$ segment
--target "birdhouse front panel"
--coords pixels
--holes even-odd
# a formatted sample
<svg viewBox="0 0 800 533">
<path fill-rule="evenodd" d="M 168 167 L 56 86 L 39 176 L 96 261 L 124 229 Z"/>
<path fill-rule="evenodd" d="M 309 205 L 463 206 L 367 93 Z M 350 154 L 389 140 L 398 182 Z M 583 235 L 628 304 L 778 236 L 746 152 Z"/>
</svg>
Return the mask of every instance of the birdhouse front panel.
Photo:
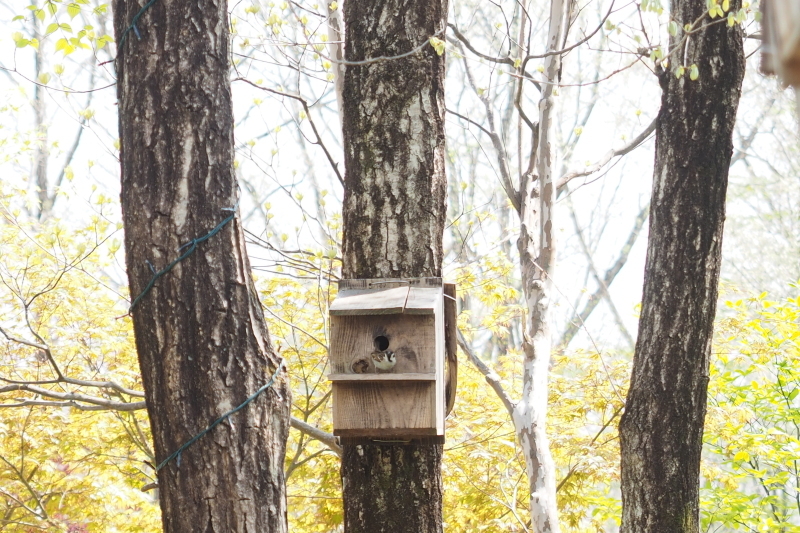
<svg viewBox="0 0 800 533">
<path fill-rule="evenodd" d="M 332 350 L 330 359 L 331 369 L 334 374 L 347 374 L 351 373 L 368 374 L 391 372 L 395 374 L 418 373 L 434 373 L 436 368 L 435 351 L 435 315 L 425 315 L 390 314 L 392 315 L 361 315 L 331 316 L 331 344 L 336 346 L 336 350 Z M 394 366 L 390 369 L 381 367 L 380 361 L 375 361 L 374 354 L 390 353 L 394 355 Z"/>
<path fill-rule="evenodd" d="M 344 280 L 340 282 L 339 293 L 330 308 L 330 379 L 333 383 L 333 412 L 334 434 L 341 436 L 381 438 L 408 438 L 428 436 L 442 436 L 444 432 L 444 369 L 445 347 L 443 286 L 441 278 L 421 278 L 408 280 Z"/>
</svg>

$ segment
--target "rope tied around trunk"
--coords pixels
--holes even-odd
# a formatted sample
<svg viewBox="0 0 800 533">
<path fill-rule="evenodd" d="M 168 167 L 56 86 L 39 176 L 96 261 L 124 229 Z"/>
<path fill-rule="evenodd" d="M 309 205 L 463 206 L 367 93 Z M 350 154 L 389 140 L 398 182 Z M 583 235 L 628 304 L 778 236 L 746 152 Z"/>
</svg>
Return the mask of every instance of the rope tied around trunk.
<svg viewBox="0 0 800 533">
<path fill-rule="evenodd" d="M 268 382 L 246 399 L 243 403 L 222 415 L 200 432 L 191 438 L 174 452 L 161 462 L 155 469 L 156 473 L 164 467 L 173 459 L 176 459 L 176 465 L 180 468 L 180 460 L 182 452 L 222 422 L 232 415 L 241 410 L 254 400 L 273 385 L 277 376 L 284 366 L 285 361 L 282 357 L 278 366 Z"/>
<path fill-rule="evenodd" d="M 130 25 L 124 31 L 117 48 L 118 54 L 122 48 L 125 42 L 130 31 L 134 32 L 138 40 L 141 40 L 141 35 L 137 25 L 139 20 L 143 15 L 157 0 L 151 0 L 141 8 L 134 16 L 132 20 Z"/>
<path fill-rule="evenodd" d="M 167 273 L 182 260 L 190 256 L 196 250 L 198 245 L 214 236 L 226 225 L 235 218 L 236 210 L 238 206 L 238 202 L 233 208 L 223 208 L 223 211 L 230 211 L 232 213 L 207 234 L 201 237 L 193 239 L 180 247 L 178 250 L 179 253 L 185 249 L 186 251 L 160 271 L 156 271 L 152 264 L 148 260 L 146 262 L 153 273 L 151 280 L 138 296 L 132 301 L 127 314 L 130 315 L 133 310 L 145 295 L 151 290 L 155 283 L 159 278 Z"/>
</svg>

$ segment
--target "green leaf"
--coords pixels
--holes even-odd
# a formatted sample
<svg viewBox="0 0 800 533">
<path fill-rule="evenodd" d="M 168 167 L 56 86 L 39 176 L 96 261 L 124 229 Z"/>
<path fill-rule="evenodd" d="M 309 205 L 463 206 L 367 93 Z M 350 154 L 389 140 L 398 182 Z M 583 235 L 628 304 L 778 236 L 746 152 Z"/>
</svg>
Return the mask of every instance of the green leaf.
<svg viewBox="0 0 800 533">
<path fill-rule="evenodd" d="M 430 37 L 430 44 L 435 50 L 438 55 L 443 55 L 445 50 L 445 42 L 435 37 Z"/>
<path fill-rule="evenodd" d="M 70 44 L 65 38 L 57 40 L 55 47 L 55 52 L 63 51 L 64 55 L 68 55 L 75 51 L 75 47 Z"/>
<path fill-rule="evenodd" d="M 679 27 L 676 21 L 672 20 L 668 25 L 668 33 L 673 37 L 677 35 L 679 30 Z"/>
<path fill-rule="evenodd" d="M 80 7 L 77 3 L 72 3 L 67 6 L 67 10 L 68 14 L 70 17 L 72 19 L 80 13 Z"/>
<path fill-rule="evenodd" d="M 692 64 L 690 67 L 690 72 L 689 76 L 692 81 L 694 81 L 698 79 L 699 75 L 699 70 L 696 64 Z"/>
<path fill-rule="evenodd" d="M 46 34 L 50 34 L 56 31 L 59 27 L 58 23 L 52 23 L 47 26 L 47 27 L 45 31 Z"/>
<path fill-rule="evenodd" d="M 742 23 L 746 20 L 747 14 L 744 8 L 742 8 L 737 12 L 736 19 L 738 23 Z"/>
</svg>

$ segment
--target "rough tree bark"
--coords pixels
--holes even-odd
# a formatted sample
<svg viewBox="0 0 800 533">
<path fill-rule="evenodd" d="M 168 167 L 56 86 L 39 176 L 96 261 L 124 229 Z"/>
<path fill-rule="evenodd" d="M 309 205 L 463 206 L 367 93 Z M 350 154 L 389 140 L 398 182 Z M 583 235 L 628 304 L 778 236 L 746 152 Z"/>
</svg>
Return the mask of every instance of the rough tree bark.
<svg viewBox="0 0 800 533">
<path fill-rule="evenodd" d="M 728 171 L 732 153 L 732 134 L 744 71 L 742 27 L 719 23 L 707 26 L 682 43 L 680 34 L 670 40 L 670 49 L 678 50 L 670 62 L 698 65 L 700 78 L 692 82 L 686 75 L 679 79 L 671 72 L 658 73 L 663 93 L 656 131 L 656 151 L 643 300 L 630 387 L 620 427 L 621 449 L 622 531 L 656 533 L 697 532 L 699 524 L 699 472 L 707 392 L 710 348 L 717 297 Z M 707 5 L 699 0 L 671 0 L 671 16 L 681 27 L 702 17 Z M 729 3 L 734 14 L 741 6 L 740 0 Z M 706 15 L 703 24 L 714 22 Z"/>
<path fill-rule="evenodd" d="M 345 56 L 348 62 L 344 78 L 343 129 L 345 164 L 343 278 L 441 276 L 446 186 L 444 154 L 444 58 L 427 45 L 415 54 L 399 59 L 353 64 L 371 58 L 396 56 L 413 50 L 437 34 L 440 38 L 446 22 L 447 0 L 388 0 L 383 2 L 348 0 L 345 4 Z M 442 531 L 442 445 L 367 445 L 343 445 L 342 476 L 346 532 L 372 533 L 413 531 L 422 533 Z"/>
<path fill-rule="evenodd" d="M 238 192 L 234 171 L 233 119 L 229 73 L 227 2 L 210 0 L 158 0 L 137 21 L 141 39 L 127 28 L 142 6 L 134 0 L 114 0 L 115 34 L 120 45 L 117 60 L 123 211 L 127 265 L 131 295 L 139 295 L 154 275 L 146 260 L 159 270 L 176 258 L 183 244 L 202 236 L 223 221 L 237 203 Z M 278 369 L 279 357 L 273 350 L 250 272 L 239 215 L 162 278 L 131 312 L 157 460 L 162 461 L 194 435 L 263 386 Z M 287 532 L 286 500 L 283 465 L 289 422 L 290 393 L 285 372 L 281 372 L 273 386 L 237 414 L 219 425 L 159 471 L 158 482 L 165 532 Z"/>
</svg>

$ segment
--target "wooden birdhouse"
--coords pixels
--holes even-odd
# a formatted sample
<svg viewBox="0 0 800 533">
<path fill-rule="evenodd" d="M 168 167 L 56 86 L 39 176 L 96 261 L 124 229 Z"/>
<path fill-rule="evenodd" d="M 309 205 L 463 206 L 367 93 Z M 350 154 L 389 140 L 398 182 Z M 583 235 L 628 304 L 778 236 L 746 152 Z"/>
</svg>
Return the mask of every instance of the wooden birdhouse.
<svg viewBox="0 0 800 533">
<path fill-rule="evenodd" d="M 777 74 L 788 85 L 800 88 L 800 3 L 796 0 L 762 0 L 761 6 L 762 12 L 762 52 L 761 71 L 766 74 Z"/>
<path fill-rule="evenodd" d="M 443 442 L 445 417 L 452 406 L 456 382 L 455 285 L 443 283 L 441 278 L 418 278 L 414 279 L 361 279 L 340 281 L 338 295 L 330 307 L 330 373 L 328 377 L 332 384 L 334 434 L 343 438 L 385 440 L 433 439 Z"/>
</svg>

